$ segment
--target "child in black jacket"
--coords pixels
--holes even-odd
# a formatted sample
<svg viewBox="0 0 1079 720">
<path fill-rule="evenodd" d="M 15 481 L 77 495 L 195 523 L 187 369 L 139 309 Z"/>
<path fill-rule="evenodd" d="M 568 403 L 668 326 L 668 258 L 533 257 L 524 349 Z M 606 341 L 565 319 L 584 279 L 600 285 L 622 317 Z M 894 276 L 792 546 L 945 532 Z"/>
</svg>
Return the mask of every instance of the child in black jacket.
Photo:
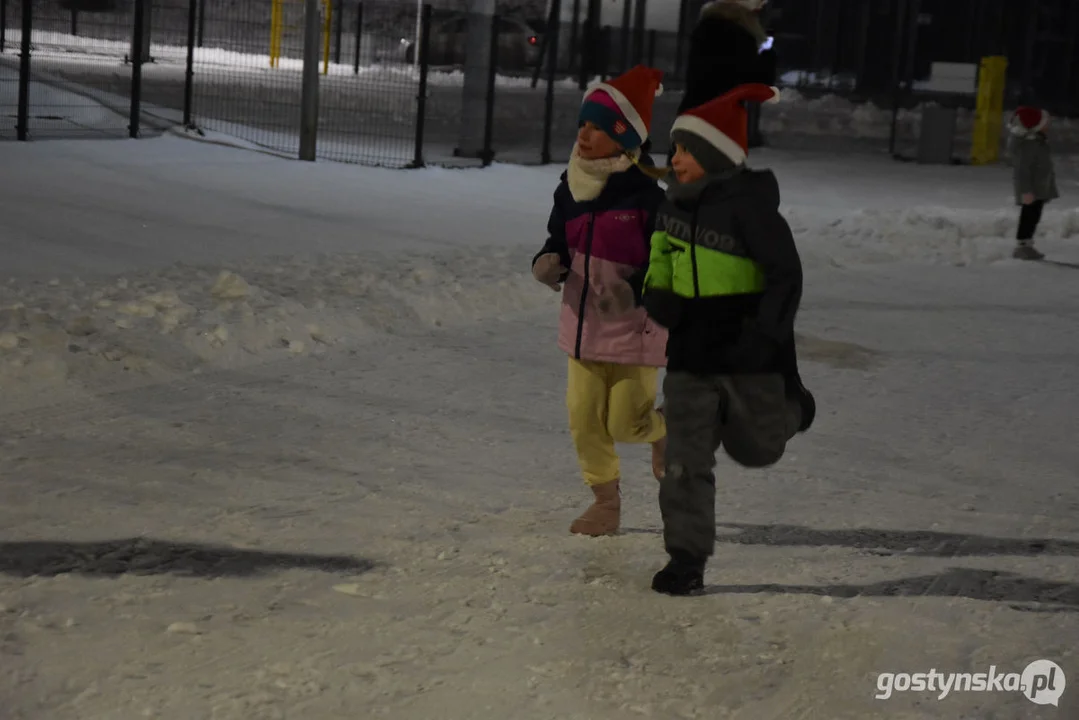
<svg viewBox="0 0 1079 720">
<path fill-rule="evenodd" d="M 720 447 L 740 465 L 757 468 L 777 463 L 791 437 L 811 427 L 816 404 L 799 377 L 794 340 L 794 323 L 802 292 L 802 266 L 789 226 L 779 212 L 779 188 L 772 172 L 747 170 L 744 101 L 773 102 L 779 92 L 765 85 L 745 85 L 677 118 L 670 136 L 676 147 L 673 177 L 652 238 L 649 266 L 638 295 L 630 282 L 607 295 L 603 303 L 609 312 L 623 312 L 639 296 L 651 317 L 669 330 L 664 390 L 668 437 L 665 477 L 661 480 L 660 503 L 669 562 L 653 579 L 653 590 L 674 595 L 689 595 L 703 588 L 703 572 L 715 542 L 715 453 Z"/>
</svg>

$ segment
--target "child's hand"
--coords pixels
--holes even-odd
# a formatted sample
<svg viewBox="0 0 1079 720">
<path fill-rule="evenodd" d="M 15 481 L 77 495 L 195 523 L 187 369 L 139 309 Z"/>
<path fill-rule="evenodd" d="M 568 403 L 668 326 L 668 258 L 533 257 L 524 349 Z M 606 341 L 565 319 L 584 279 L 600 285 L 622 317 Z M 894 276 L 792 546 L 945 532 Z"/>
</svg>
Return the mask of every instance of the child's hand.
<svg viewBox="0 0 1079 720">
<path fill-rule="evenodd" d="M 556 292 L 561 290 L 560 279 L 564 273 L 568 271 L 561 263 L 560 256 L 556 253 L 547 253 L 538 257 L 534 263 L 532 272 L 537 281 L 547 286 Z"/>
<path fill-rule="evenodd" d="M 636 306 L 633 288 L 626 282 L 620 279 L 597 295 L 597 305 L 600 315 L 606 318 L 612 318 L 620 316 L 632 310 Z"/>
<path fill-rule="evenodd" d="M 1021 197 L 1023 205 L 1029 205 L 1035 203 L 1035 197 L 1033 193 L 1026 193 Z"/>
</svg>

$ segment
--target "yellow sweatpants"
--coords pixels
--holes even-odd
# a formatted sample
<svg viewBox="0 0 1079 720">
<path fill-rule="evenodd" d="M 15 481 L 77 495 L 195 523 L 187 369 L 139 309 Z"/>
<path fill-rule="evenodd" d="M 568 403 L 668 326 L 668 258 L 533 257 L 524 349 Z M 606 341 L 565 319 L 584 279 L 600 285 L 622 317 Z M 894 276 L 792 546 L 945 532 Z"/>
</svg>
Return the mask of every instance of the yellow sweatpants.
<svg viewBox="0 0 1079 720">
<path fill-rule="evenodd" d="M 615 451 L 615 443 L 653 443 L 665 437 L 666 427 L 663 416 L 655 410 L 658 368 L 597 362 L 579 361 L 571 357 L 568 368 L 567 399 L 570 429 L 585 482 L 590 486 L 606 483 L 620 478 L 619 458 Z"/>
</svg>

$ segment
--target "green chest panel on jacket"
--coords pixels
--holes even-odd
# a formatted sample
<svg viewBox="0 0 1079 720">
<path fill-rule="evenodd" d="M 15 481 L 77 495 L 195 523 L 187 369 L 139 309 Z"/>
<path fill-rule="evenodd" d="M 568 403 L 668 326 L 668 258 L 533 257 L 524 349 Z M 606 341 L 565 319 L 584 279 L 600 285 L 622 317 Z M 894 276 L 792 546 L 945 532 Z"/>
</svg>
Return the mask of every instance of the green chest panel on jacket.
<svg viewBox="0 0 1079 720">
<path fill-rule="evenodd" d="M 696 214 L 667 202 L 657 217 L 657 231 L 652 235 L 649 269 L 644 289 L 668 289 L 685 298 L 722 296 L 762 292 L 764 288 L 764 275 L 759 265 L 749 257 L 734 215 L 728 205 L 703 205 Z M 694 259 L 696 267 L 696 279 L 694 275 Z"/>
</svg>

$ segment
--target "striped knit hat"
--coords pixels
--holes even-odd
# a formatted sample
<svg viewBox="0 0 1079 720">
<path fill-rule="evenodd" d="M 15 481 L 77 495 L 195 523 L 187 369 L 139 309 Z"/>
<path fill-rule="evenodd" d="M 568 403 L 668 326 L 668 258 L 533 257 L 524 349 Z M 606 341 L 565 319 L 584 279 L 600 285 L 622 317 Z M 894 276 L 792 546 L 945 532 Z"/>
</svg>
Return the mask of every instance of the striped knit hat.
<svg viewBox="0 0 1079 720">
<path fill-rule="evenodd" d="M 579 115 L 579 126 L 591 121 L 627 150 L 638 149 L 649 137 L 654 99 L 662 93 L 662 72 L 643 65 L 638 65 L 617 78 L 591 86 L 585 93 Z"/>
</svg>

